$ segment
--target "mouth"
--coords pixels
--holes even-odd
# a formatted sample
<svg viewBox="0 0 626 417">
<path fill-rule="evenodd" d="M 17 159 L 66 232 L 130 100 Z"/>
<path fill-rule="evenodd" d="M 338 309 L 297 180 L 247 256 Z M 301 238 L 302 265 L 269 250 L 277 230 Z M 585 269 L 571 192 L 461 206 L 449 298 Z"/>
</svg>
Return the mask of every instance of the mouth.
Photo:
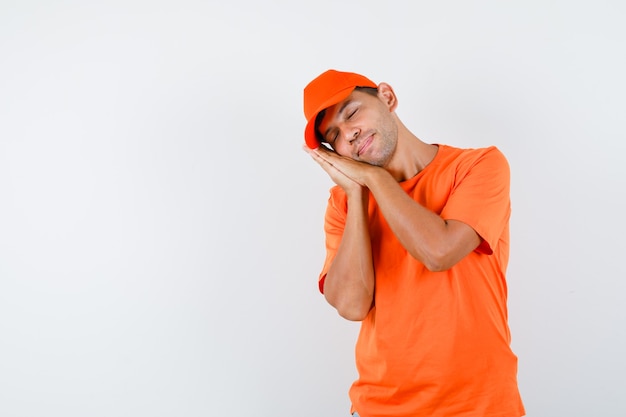
<svg viewBox="0 0 626 417">
<path fill-rule="evenodd" d="M 371 134 L 365 138 L 359 145 L 358 149 L 357 150 L 357 156 L 359 156 L 360 157 L 363 153 L 367 151 L 367 150 L 370 146 L 373 140 L 374 136 L 375 135 Z"/>
</svg>

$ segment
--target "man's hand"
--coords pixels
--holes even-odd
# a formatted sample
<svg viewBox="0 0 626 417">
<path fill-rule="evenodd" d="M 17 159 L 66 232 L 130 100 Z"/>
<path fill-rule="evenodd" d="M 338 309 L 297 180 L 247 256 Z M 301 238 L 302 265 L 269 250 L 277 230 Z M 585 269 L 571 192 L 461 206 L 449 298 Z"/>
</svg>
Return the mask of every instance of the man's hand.
<svg viewBox="0 0 626 417">
<path fill-rule="evenodd" d="M 368 225 L 368 211 L 369 193 L 365 187 L 350 177 L 346 172 L 351 172 L 350 167 L 356 170 L 359 165 L 366 165 L 341 156 L 323 146 L 311 151 L 305 144 L 304 149 L 328 174 L 334 182 L 344 190 L 348 200 L 345 226 L 338 249 L 325 277 L 323 285 L 323 292 L 326 299 L 339 313 L 343 317 L 349 320 L 359 321 L 365 319 L 373 304 L 375 281 L 375 276 L 373 267 L 371 242 Z"/>
<path fill-rule="evenodd" d="M 344 189 L 347 195 L 356 190 L 356 188 L 367 187 L 366 182 L 366 175 L 369 170 L 378 168 L 366 163 L 354 161 L 353 159 L 342 156 L 322 145 L 314 150 L 304 146 L 304 150 L 324 169 L 335 183 Z"/>
</svg>

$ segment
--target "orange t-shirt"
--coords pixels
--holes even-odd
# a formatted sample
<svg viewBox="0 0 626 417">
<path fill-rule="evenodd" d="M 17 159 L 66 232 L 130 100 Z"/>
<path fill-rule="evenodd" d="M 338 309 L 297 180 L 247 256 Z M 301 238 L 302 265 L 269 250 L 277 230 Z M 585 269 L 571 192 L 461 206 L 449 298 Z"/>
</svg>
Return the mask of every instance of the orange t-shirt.
<svg viewBox="0 0 626 417">
<path fill-rule="evenodd" d="M 392 232 L 373 199 L 369 199 L 369 224 L 376 280 L 374 306 L 362 323 L 356 346 L 356 363 L 359 376 L 350 389 L 352 411 L 357 411 L 361 417 L 462 417 L 519 417 L 525 414 L 517 384 L 517 358 L 511 350 L 507 314 L 507 288 L 505 278 L 509 249 L 510 183 L 508 162 L 497 148 L 461 149 L 439 144 L 438 153 L 432 162 L 416 176 L 399 184 L 414 200 L 447 220 L 454 219 L 470 225 L 483 239 L 479 247 L 447 271 L 433 273 L 407 252 Z M 341 240 L 347 209 L 346 195 L 340 187 L 332 187 L 325 220 L 327 256 L 320 278 L 320 289 Z"/>
</svg>

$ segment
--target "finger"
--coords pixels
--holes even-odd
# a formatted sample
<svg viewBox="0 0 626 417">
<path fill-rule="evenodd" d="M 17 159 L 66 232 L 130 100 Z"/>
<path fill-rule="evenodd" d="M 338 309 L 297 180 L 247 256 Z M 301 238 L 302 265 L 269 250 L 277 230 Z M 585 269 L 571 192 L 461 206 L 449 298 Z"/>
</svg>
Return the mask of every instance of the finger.
<svg viewBox="0 0 626 417">
<path fill-rule="evenodd" d="M 332 162 L 325 158 L 321 155 L 315 152 L 311 152 L 311 155 L 314 160 L 321 166 L 325 169 L 330 168 L 334 168 L 336 171 L 336 167 L 333 164 Z"/>
<path fill-rule="evenodd" d="M 330 160 L 325 158 L 320 154 L 316 152 L 311 152 L 312 157 L 326 172 L 332 176 L 338 173 L 343 176 L 347 176 L 343 171 Z"/>
<path fill-rule="evenodd" d="M 323 147 L 321 147 L 311 152 L 316 155 L 320 158 L 328 162 L 332 165 L 335 165 L 335 161 L 336 162 L 340 161 L 340 159 L 339 155 L 338 155 L 332 151 L 324 149 L 320 149 Z"/>
<path fill-rule="evenodd" d="M 310 148 L 308 145 L 304 144 L 303 143 L 302 148 L 305 152 L 309 153 L 309 154 L 318 149 L 319 149 L 319 147 L 314 149 Z"/>
</svg>

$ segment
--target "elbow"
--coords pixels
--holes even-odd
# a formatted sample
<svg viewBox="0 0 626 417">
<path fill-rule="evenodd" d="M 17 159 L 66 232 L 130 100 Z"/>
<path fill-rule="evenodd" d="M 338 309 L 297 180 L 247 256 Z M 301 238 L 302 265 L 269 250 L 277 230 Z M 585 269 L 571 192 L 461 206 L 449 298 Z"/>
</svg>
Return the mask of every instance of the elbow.
<svg viewBox="0 0 626 417">
<path fill-rule="evenodd" d="M 424 264 L 426 268 L 427 269 L 431 272 L 442 272 L 447 270 L 451 268 L 451 265 L 448 265 L 444 263 L 438 262 L 429 262 Z"/>
<path fill-rule="evenodd" d="M 362 301 L 358 302 L 354 300 L 351 301 L 347 300 L 331 300 L 327 298 L 327 300 L 336 310 L 341 317 L 347 320 L 352 321 L 361 321 L 365 319 L 369 313 L 372 305 L 371 298 L 369 302 Z"/>
<path fill-rule="evenodd" d="M 439 257 L 432 257 L 425 260 L 424 264 L 427 269 L 432 272 L 442 272 L 449 269 L 453 266 L 443 258 Z"/>
<path fill-rule="evenodd" d="M 437 234 L 419 243 L 414 242 L 409 252 L 418 260 L 421 261 L 428 270 L 434 272 L 441 272 L 446 271 L 452 268 L 480 245 L 482 240 L 476 231 L 468 225 L 458 221 L 444 221 L 447 228 L 445 234 Z"/>
<path fill-rule="evenodd" d="M 367 316 L 369 312 L 369 309 L 341 309 L 337 308 L 338 314 L 343 318 L 347 320 L 356 322 L 363 321 Z"/>
<path fill-rule="evenodd" d="M 442 272 L 447 270 L 451 268 L 456 262 L 452 261 L 449 253 L 443 252 L 431 252 L 418 255 L 414 255 L 415 258 L 421 261 L 428 270 L 432 272 Z"/>
</svg>

